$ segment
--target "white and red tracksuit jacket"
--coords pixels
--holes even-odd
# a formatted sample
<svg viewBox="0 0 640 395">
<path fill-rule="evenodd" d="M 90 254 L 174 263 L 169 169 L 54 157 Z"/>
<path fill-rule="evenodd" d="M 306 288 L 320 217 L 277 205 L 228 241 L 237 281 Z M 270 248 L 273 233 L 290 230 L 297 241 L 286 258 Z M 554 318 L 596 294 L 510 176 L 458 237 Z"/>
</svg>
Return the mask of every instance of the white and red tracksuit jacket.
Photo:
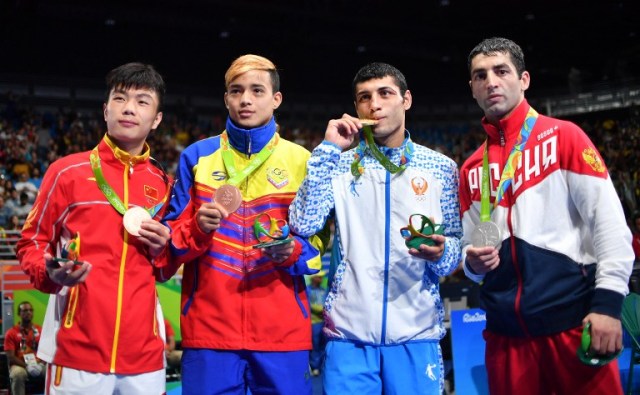
<svg viewBox="0 0 640 395">
<path fill-rule="evenodd" d="M 590 311 L 619 317 L 624 296 L 628 293 L 628 282 L 634 258 L 631 246 L 631 237 L 620 202 L 600 154 L 583 131 L 573 123 L 539 115 L 516 168 L 514 180 L 499 205 L 492 213 L 492 219 L 502 230 L 499 267 L 483 276 L 472 273 L 465 262 L 464 269 L 468 277 L 482 284 L 480 291 L 481 303 L 487 314 L 487 329 L 503 335 L 520 337 L 550 335 L 581 325 L 582 320 Z M 518 135 L 530 105 L 524 100 L 498 128 L 482 120 L 488 137 L 492 205 L 503 168 Z M 479 223 L 484 144 L 461 166 L 460 191 L 464 250 L 470 246 L 472 229 Z"/>
</svg>

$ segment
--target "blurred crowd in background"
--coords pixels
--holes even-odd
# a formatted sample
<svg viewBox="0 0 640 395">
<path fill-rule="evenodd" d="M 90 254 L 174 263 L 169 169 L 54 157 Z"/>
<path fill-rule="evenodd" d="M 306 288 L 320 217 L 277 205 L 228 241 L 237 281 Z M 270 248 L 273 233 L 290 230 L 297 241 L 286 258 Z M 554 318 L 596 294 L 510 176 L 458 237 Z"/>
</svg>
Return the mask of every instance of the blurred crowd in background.
<svg viewBox="0 0 640 395">
<path fill-rule="evenodd" d="M 21 104 L 20 97 L 10 92 L 0 93 L 0 226 L 4 231 L 20 230 L 33 204 L 46 170 L 51 163 L 62 156 L 92 149 L 106 132 L 104 120 L 98 108 L 94 114 L 84 115 L 62 108 L 55 112 L 43 111 Z M 602 154 L 618 193 L 634 236 L 640 240 L 640 122 L 640 108 L 635 107 L 606 113 L 593 113 L 570 119 L 585 130 Z M 210 117 L 205 121 L 166 112 L 158 129 L 150 135 L 149 141 L 152 156 L 162 165 L 167 173 L 174 175 L 181 151 L 192 142 L 219 134 L 224 128 L 226 114 L 221 113 Z M 478 121 L 467 126 L 434 127 L 427 130 L 412 130 L 410 119 L 408 125 L 412 139 L 452 158 L 460 165 L 486 137 Z M 324 130 L 313 130 L 302 124 L 282 124 L 280 130 L 282 136 L 311 150 L 323 140 Z"/>
</svg>

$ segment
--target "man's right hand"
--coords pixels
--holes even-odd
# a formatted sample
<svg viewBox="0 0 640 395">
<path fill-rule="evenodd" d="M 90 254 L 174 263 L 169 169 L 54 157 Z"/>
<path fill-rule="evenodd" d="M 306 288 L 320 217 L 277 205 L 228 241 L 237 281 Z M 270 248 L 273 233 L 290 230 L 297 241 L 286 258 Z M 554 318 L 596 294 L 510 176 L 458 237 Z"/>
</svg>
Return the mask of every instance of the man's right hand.
<svg viewBox="0 0 640 395">
<path fill-rule="evenodd" d="M 485 247 L 471 247 L 466 250 L 466 264 L 474 274 L 483 275 L 497 268 L 500 262 L 498 249 L 491 246 Z"/>
<path fill-rule="evenodd" d="M 203 232 L 208 233 L 217 230 L 220 226 L 221 219 L 226 218 L 230 215 L 222 205 L 215 203 L 206 203 L 201 206 L 198 210 L 196 214 L 196 220 L 199 227 Z"/>
<path fill-rule="evenodd" d="M 85 261 L 79 266 L 72 261 L 66 261 L 60 262 L 53 260 L 52 254 L 45 253 L 44 255 L 46 272 L 49 278 L 58 285 L 71 287 L 77 284 L 85 281 L 92 268 L 91 264 Z"/>
<path fill-rule="evenodd" d="M 325 134 L 325 141 L 327 141 L 337 145 L 343 150 L 349 148 L 354 141 L 359 131 L 363 126 L 360 119 L 344 113 L 340 119 L 334 119 L 329 121 Z"/>
</svg>

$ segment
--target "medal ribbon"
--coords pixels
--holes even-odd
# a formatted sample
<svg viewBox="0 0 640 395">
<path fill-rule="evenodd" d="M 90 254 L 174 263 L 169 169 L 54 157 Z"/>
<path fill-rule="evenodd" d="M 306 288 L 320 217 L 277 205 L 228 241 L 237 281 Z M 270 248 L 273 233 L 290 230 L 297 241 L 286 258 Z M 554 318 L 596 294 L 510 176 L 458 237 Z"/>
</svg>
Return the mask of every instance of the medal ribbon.
<svg viewBox="0 0 640 395">
<path fill-rule="evenodd" d="M 236 169 L 233 158 L 226 130 L 220 135 L 223 161 L 230 178 L 227 183 L 231 185 L 236 186 L 242 182 L 246 178 L 261 165 L 262 165 L 273 152 L 279 141 L 279 134 L 276 133 L 262 150 L 256 154 L 246 167 L 239 171 Z"/>
<path fill-rule="evenodd" d="M 97 183 L 101 191 L 112 206 L 122 215 L 126 212 L 127 208 L 110 185 L 108 183 L 105 178 L 101 168 L 101 164 L 98 151 L 98 145 L 90 152 L 90 159 L 91 167 Z M 167 184 L 167 192 L 162 201 L 155 206 L 149 209 L 145 208 L 151 215 L 151 217 L 154 217 L 168 199 L 171 193 L 172 187 Z"/>
<path fill-rule="evenodd" d="M 526 116 L 519 134 L 504 166 L 497 189 L 497 194 L 493 204 L 493 208 L 497 207 L 504 196 L 504 194 L 512 182 L 517 164 L 521 161 L 522 152 L 538 117 L 537 111 L 530 107 Z M 490 216 L 490 210 L 489 197 L 490 193 L 488 155 L 488 142 L 485 142 L 485 147 L 483 161 L 483 169 L 481 195 L 481 209 L 480 218 L 482 222 L 488 221 Z"/>
<path fill-rule="evenodd" d="M 400 161 L 400 167 L 394 164 L 380 151 L 376 145 L 373 137 L 373 133 L 371 125 L 364 125 L 362 129 L 364 137 L 357 146 L 353 161 L 351 165 L 351 173 L 356 177 L 358 177 L 364 173 L 364 167 L 360 163 L 367 151 L 370 152 L 373 157 L 388 171 L 393 174 L 403 171 L 410 160 L 414 150 L 412 142 L 408 141 L 406 145 Z"/>
<path fill-rule="evenodd" d="M 123 216 L 127 208 L 126 208 L 111 186 L 107 182 L 105 178 L 101 168 L 101 164 L 98 152 L 98 147 L 96 146 L 92 151 L 90 155 L 90 161 L 92 170 L 97 182 L 100 189 L 103 193 L 106 198 L 113 207 Z"/>
</svg>

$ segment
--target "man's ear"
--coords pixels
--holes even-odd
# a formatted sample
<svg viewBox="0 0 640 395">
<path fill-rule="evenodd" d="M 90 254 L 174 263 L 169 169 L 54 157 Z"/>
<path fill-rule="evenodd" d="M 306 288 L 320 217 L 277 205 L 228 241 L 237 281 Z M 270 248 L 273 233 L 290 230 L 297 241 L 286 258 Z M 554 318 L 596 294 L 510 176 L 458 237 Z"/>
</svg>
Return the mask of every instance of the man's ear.
<svg viewBox="0 0 640 395">
<path fill-rule="evenodd" d="M 410 109 L 412 104 L 412 96 L 410 90 L 406 90 L 406 91 L 403 96 L 403 106 L 405 110 L 405 111 Z"/>
<path fill-rule="evenodd" d="M 158 112 L 154 120 L 151 130 L 155 130 L 159 125 L 163 117 L 163 113 L 162 112 Z"/>
<path fill-rule="evenodd" d="M 273 96 L 273 107 L 275 111 L 281 105 L 283 98 L 283 96 L 281 92 L 275 92 Z"/>
</svg>

